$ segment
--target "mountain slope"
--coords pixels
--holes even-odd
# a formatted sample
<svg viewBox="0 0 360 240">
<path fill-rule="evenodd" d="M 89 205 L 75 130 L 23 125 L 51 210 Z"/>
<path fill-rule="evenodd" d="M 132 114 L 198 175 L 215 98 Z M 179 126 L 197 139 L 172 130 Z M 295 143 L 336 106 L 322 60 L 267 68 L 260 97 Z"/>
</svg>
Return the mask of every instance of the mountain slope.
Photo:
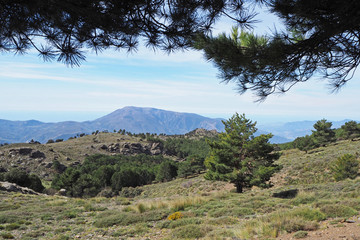
<svg viewBox="0 0 360 240">
<path fill-rule="evenodd" d="M 259 128 L 263 130 L 263 131 L 270 132 L 276 136 L 285 139 L 283 140 L 288 139 L 288 141 L 292 141 L 296 138 L 301 136 L 310 135 L 314 129 L 313 126 L 317 121 L 297 121 L 295 122 L 279 123 L 277 124 L 259 125 Z M 332 128 L 339 128 L 347 122 L 352 120 L 346 119 L 345 120 L 337 121 L 329 121 L 332 122 Z"/>
<path fill-rule="evenodd" d="M 33 139 L 37 141 L 44 142 L 50 139 L 57 139 L 61 138 L 66 139 L 81 133 L 90 133 L 97 130 L 101 131 L 106 130 L 112 131 L 122 129 L 133 133 L 150 132 L 148 133 L 184 134 L 198 128 L 203 128 L 209 130 L 214 129 L 218 131 L 223 131 L 223 125 L 220 119 L 213 119 L 190 113 L 181 113 L 151 108 L 125 107 L 93 121 L 79 122 L 70 121 L 55 123 L 45 123 L 33 120 L 25 121 L 16 121 L 0 120 L 0 143 L 4 143 L 27 142 Z"/>
<path fill-rule="evenodd" d="M 90 124 L 94 127 L 101 127 L 110 130 L 117 129 L 125 129 L 134 133 L 150 132 L 151 133 L 184 134 L 197 128 L 203 128 L 209 130 L 214 129 L 218 131 L 223 131 L 223 125 L 220 119 L 213 119 L 190 113 L 183 113 L 168 111 L 152 108 L 128 107 L 123 108 L 115 111 L 101 118 L 97 119 Z"/>
</svg>

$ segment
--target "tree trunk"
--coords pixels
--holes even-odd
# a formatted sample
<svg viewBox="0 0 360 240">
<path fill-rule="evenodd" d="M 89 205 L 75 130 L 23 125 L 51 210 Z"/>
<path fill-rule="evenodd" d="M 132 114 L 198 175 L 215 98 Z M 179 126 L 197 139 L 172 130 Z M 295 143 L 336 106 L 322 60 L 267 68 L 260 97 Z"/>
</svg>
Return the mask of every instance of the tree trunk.
<svg viewBox="0 0 360 240">
<path fill-rule="evenodd" d="M 240 182 L 236 182 L 235 184 L 237 193 L 242 193 L 243 191 L 243 187 L 241 183 Z"/>
</svg>

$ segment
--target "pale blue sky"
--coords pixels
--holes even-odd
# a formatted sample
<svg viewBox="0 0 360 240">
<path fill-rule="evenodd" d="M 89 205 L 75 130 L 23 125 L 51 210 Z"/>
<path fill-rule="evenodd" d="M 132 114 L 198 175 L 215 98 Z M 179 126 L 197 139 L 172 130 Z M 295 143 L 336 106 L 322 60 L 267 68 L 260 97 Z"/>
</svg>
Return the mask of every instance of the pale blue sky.
<svg viewBox="0 0 360 240">
<path fill-rule="evenodd" d="M 236 86 L 232 84 L 220 84 L 217 75 L 217 69 L 210 63 L 205 61 L 201 53 L 193 51 L 179 52 L 170 55 L 145 49 L 141 47 L 137 52 L 129 55 L 125 52 L 116 52 L 109 50 L 98 55 L 90 54 L 80 68 L 69 68 L 58 62 L 45 63 L 34 53 L 18 56 L 4 53 L 0 55 L 0 84 L 1 88 L 0 103 L 0 119 L 17 120 L 24 120 L 35 119 L 48 122 L 71 120 L 78 121 L 92 120 L 126 106 L 151 107 L 174 111 L 196 113 L 206 116 L 227 118 L 236 112 L 244 113 L 250 118 L 260 123 L 326 119 L 333 120 L 351 119 L 360 120 L 360 107 L 358 103 L 360 86 L 359 78 L 360 72 L 356 73 L 354 78 L 338 94 L 331 94 L 327 86 L 327 82 L 316 79 L 296 86 L 289 92 L 284 95 L 277 95 L 271 96 L 263 103 L 255 103 L 256 98 L 250 93 L 238 95 L 235 90 Z M 267 32 L 278 24 L 274 18 L 263 13 L 259 17 L 264 20 L 254 32 Z M 227 31 L 231 28 L 231 24 L 223 22 L 218 25 L 217 32 Z"/>
</svg>

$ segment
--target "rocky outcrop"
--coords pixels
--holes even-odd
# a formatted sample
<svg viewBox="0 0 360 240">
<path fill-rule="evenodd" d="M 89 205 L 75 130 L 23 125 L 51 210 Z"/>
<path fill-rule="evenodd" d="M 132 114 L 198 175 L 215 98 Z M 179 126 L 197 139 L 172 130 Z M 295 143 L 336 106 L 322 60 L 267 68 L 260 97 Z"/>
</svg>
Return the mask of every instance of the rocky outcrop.
<svg viewBox="0 0 360 240">
<path fill-rule="evenodd" d="M 20 155 L 23 156 L 29 156 L 31 158 L 46 158 L 46 157 L 44 153 L 37 150 L 38 151 L 34 151 L 34 149 L 30 148 L 20 148 L 16 149 L 10 149 L 9 152 L 9 156 L 11 157 L 15 157 Z"/>
<path fill-rule="evenodd" d="M 38 195 L 41 194 L 31 189 L 24 187 L 22 187 L 16 184 L 8 182 L 0 182 L 0 191 L 12 192 L 16 192 L 24 194 L 31 194 Z"/>
<path fill-rule="evenodd" d="M 99 149 L 107 151 L 111 153 L 118 153 L 126 155 L 141 154 L 155 155 L 159 155 L 163 153 L 163 145 L 160 143 L 132 143 L 127 142 L 123 143 L 113 143 L 109 145 L 102 145 Z"/>
</svg>

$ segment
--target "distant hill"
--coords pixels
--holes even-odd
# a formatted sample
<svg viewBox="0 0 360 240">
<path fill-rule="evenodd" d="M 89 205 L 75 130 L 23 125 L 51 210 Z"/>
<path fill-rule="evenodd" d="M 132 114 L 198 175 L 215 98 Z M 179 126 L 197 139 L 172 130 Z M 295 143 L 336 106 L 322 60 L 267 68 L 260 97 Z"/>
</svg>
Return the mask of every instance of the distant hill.
<svg viewBox="0 0 360 240">
<path fill-rule="evenodd" d="M 292 141 L 296 138 L 301 136 L 310 135 L 314 129 L 313 126 L 317 121 L 298 121 L 294 122 L 280 123 L 275 124 L 259 125 L 258 127 L 262 129 L 263 131 L 270 132 L 276 136 L 281 138 L 280 141 L 287 139 L 288 141 Z M 352 121 L 348 119 L 344 120 L 338 121 L 334 121 L 328 120 L 333 123 L 332 124 L 332 128 L 338 128 L 342 126 L 345 122 Z M 273 140 L 274 142 L 278 142 L 279 141 L 274 141 L 274 138 Z"/>
<path fill-rule="evenodd" d="M 204 117 L 197 114 L 189 113 L 182 113 L 163 110 L 153 108 L 125 107 L 93 121 L 79 122 L 70 121 L 54 123 L 46 123 L 34 120 L 24 121 L 18 121 L 0 120 L 0 143 L 6 143 L 27 142 L 33 139 L 37 141 L 44 142 L 50 139 L 66 139 L 81 133 L 91 133 L 97 130 L 101 131 L 106 130 L 110 131 L 122 129 L 134 133 L 151 133 L 180 134 L 184 134 L 198 128 L 203 128 L 209 130 L 215 129 L 220 132 L 224 130 L 221 119 L 216 119 Z"/>
<path fill-rule="evenodd" d="M 221 132 L 225 130 L 220 118 L 209 118 L 193 113 L 182 113 L 152 108 L 130 107 L 125 107 L 100 118 L 90 121 L 80 122 L 70 121 L 54 123 L 46 123 L 34 120 L 24 121 L 18 121 L 0 120 L 0 143 L 13 143 L 28 142 L 33 139 L 42 143 L 46 142 L 50 139 L 67 139 L 81 133 L 89 134 L 97 130 L 102 131 L 106 130 L 110 131 L 122 129 L 134 133 L 164 133 L 168 135 L 179 134 L 184 134 L 199 128 Z M 279 124 L 263 125 L 258 125 L 259 130 L 256 135 L 271 133 L 275 136 L 271 140 L 272 143 L 282 143 L 291 141 L 300 136 L 311 134 L 315 121 L 299 121 Z M 333 123 L 333 127 L 338 128 L 349 120 L 337 121 Z"/>
<path fill-rule="evenodd" d="M 107 129 L 110 131 L 116 129 L 125 129 L 128 131 L 135 133 L 144 133 L 148 132 L 153 133 L 180 134 L 184 134 L 198 128 L 203 128 L 209 130 L 223 131 L 224 128 L 220 118 L 216 119 L 204 117 L 200 115 L 191 113 L 183 113 L 163 110 L 152 108 L 128 107 L 124 107 L 96 120 L 90 123 L 93 127 Z"/>
</svg>

